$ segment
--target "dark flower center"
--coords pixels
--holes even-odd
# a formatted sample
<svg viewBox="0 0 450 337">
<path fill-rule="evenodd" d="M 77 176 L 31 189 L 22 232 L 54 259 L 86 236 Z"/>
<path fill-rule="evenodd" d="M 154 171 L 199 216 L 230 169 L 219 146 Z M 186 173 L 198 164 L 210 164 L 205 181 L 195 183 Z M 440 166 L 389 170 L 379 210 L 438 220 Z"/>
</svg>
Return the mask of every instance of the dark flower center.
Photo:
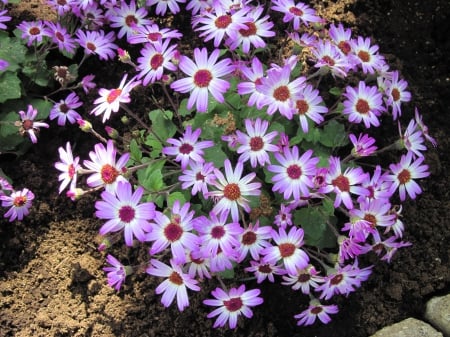
<svg viewBox="0 0 450 337">
<path fill-rule="evenodd" d="M 258 136 L 256 137 L 252 137 L 250 140 L 249 144 L 252 151 L 257 151 L 261 150 L 264 146 L 264 142 L 262 138 Z"/>
<path fill-rule="evenodd" d="M 308 113 L 309 107 L 308 103 L 304 100 L 297 100 L 296 103 L 297 113 L 300 115 L 304 115 L 307 111 Z"/>
<path fill-rule="evenodd" d="M 336 275 L 330 280 L 330 284 L 333 285 L 338 285 L 343 279 L 344 278 L 342 274 L 338 274 Z"/>
<path fill-rule="evenodd" d="M 362 99 L 358 99 L 358 100 L 356 104 L 356 109 L 358 113 L 362 114 L 366 114 L 370 111 L 370 107 L 367 101 Z"/>
<path fill-rule="evenodd" d="M 399 101 L 400 99 L 400 93 L 398 89 L 396 88 L 394 88 L 391 93 L 392 96 L 394 101 Z"/>
<path fill-rule="evenodd" d="M 66 42 L 65 41 L 64 35 L 60 32 L 59 31 L 55 33 L 55 37 L 60 41 L 62 42 Z"/>
<path fill-rule="evenodd" d="M 323 308 L 319 306 L 317 306 L 313 308 L 312 307 L 311 312 L 312 314 L 316 315 L 320 314 L 323 310 Z"/>
<path fill-rule="evenodd" d="M 302 175 L 302 171 L 300 167 L 298 165 L 294 164 L 288 167 L 286 171 L 289 177 L 289 178 L 293 179 L 297 179 Z"/>
<path fill-rule="evenodd" d="M 262 273 L 268 274 L 272 272 L 272 269 L 269 264 L 265 264 L 263 265 L 259 265 L 258 267 L 258 271 Z"/>
<path fill-rule="evenodd" d="M 360 59 L 364 62 L 369 62 L 370 60 L 370 54 L 366 51 L 359 51 L 358 54 L 357 54 Z"/>
<path fill-rule="evenodd" d="M 364 216 L 364 220 L 370 223 L 371 227 L 374 228 L 375 228 L 377 224 L 377 220 L 375 216 L 371 214 L 365 214 Z"/>
<path fill-rule="evenodd" d="M 303 11 L 296 7 L 290 7 L 289 10 L 290 13 L 296 16 L 301 16 L 303 15 Z"/>
<path fill-rule="evenodd" d="M 119 209 L 119 217 L 121 220 L 122 221 L 128 223 L 132 221 L 135 217 L 135 209 L 130 206 L 124 206 Z"/>
<path fill-rule="evenodd" d="M 308 282 L 311 278 L 310 274 L 306 273 L 300 273 L 297 279 L 299 283 L 304 283 Z"/>
<path fill-rule="evenodd" d="M 332 185 L 336 187 L 342 192 L 349 192 L 350 187 L 350 183 L 348 179 L 348 178 L 341 174 L 341 175 L 336 178 L 333 180 L 332 181 Z"/>
<path fill-rule="evenodd" d="M 33 128 L 33 121 L 28 119 L 22 122 L 22 126 L 24 130 L 29 130 Z"/>
<path fill-rule="evenodd" d="M 187 143 L 183 143 L 179 148 L 179 152 L 183 154 L 188 154 L 193 150 L 193 146 Z"/>
<path fill-rule="evenodd" d="M 160 67 L 163 63 L 164 59 L 163 55 L 159 53 L 154 54 L 150 60 L 150 65 L 153 70 L 155 70 Z"/>
<path fill-rule="evenodd" d="M 158 41 L 162 38 L 162 34 L 158 32 L 154 32 L 147 34 L 147 39 L 151 41 Z"/>
<path fill-rule="evenodd" d="M 224 197 L 225 197 L 230 200 L 233 201 L 237 200 L 241 195 L 241 192 L 239 187 L 236 183 L 233 183 L 226 185 L 224 189 Z"/>
<path fill-rule="evenodd" d="M 411 179 L 411 174 L 409 170 L 403 169 L 398 175 L 398 179 L 400 183 L 400 184 L 404 184 L 408 183 Z"/>
<path fill-rule="evenodd" d="M 205 177 L 202 173 L 201 175 L 201 172 L 197 172 L 196 175 L 196 180 L 199 181 L 204 181 Z"/>
<path fill-rule="evenodd" d="M 91 50 L 91 51 L 95 52 L 96 48 L 96 45 L 95 44 L 91 42 L 87 42 L 86 45 L 87 49 Z"/>
<path fill-rule="evenodd" d="M 166 226 L 164 230 L 164 234 L 168 241 L 174 242 L 180 239 L 183 233 L 183 231 L 179 224 L 175 223 L 170 223 L 170 224 Z"/>
<path fill-rule="evenodd" d="M 290 92 L 288 87 L 284 85 L 275 89 L 273 93 L 273 96 L 276 100 L 284 102 L 290 98 Z"/>
<path fill-rule="evenodd" d="M 41 31 L 38 27 L 32 27 L 31 29 L 30 27 L 29 33 L 32 35 L 38 35 L 42 32 Z"/>
<path fill-rule="evenodd" d="M 218 239 L 222 238 L 225 234 L 225 231 L 223 227 L 223 226 L 218 225 L 220 226 L 214 226 L 211 230 L 211 235 L 214 239 Z"/>
<path fill-rule="evenodd" d="M 220 29 L 223 29 L 227 28 L 232 21 L 232 19 L 230 15 L 223 15 L 219 17 L 215 20 L 215 26 Z"/>
<path fill-rule="evenodd" d="M 122 93 L 122 89 L 116 88 L 118 89 L 112 89 L 108 95 L 106 101 L 110 104 L 114 102 L 121 94 Z"/>
<path fill-rule="evenodd" d="M 257 237 L 256 233 L 252 231 L 247 231 L 242 237 L 242 241 L 241 239 L 242 244 L 247 245 L 251 245 L 255 243 L 257 239 Z"/>
<path fill-rule="evenodd" d="M 69 110 L 69 108 L 67 104 L 63 103 L 64 104 L 60 104 L 59 109 L 62 113 L 67 113 Z"/>
<path fill-rule="evenodd" d="M 102 166 L 100 173 L 102 179 L 105 184 L 109 184 L 113 183 L 116 179 L 118 177 L 119 173 L 114 167 L 108 164 L 104 164 L 106 165 Z"/>
<path fill-rule="evenodd" d="M 241 309 L 243 305 L 243 303 L 240 297 L 236 297 L 234 298 L 229 299 L 231 300 L 227 300 L 223 301 L 224 305 L 229 312 L 233 312 L 237 311 Z"/>
<path fill-rule="evenodd" d="M 138 23 L 138 21 L 134 15 L 129 15 L 125 18 L 125 22 L 128 27 L 132 27 L 134 25 Z"/>
<path fill-rule="evenodd" d="M 201 88 L 208 87 L 208 86 L 211 81 L 213 77 L 210 71 L 206 69 L 199 69 L 194 75 L 194 81 L 195 85 Z"/>
<path fill-rule="evenodd" d="M 334 59 L 327 55 L 322 57 L 321 61 L 324 62 L 331 67 L 335 65 L 335 63 Z"/>
<path fill-rule="evenodd" d="M 27 198 L 24 196 L 19 196 L 15 197 L 13 201 L 13 205 L 16 207 L 21 207 L 25 205 L 27 201 Z"/>
<path fill-rule="evenodd" d="M 346 41 L 340 41 L 338 45 L 338 48 L 346 55 L 350 54 L 351 48 L 350 44 Z"/>
<path fill-rule="evenodd" d="M 280 254 L 282 258 L 286 258 L 292 256 L 294 253 L 296 248 L 294 244 L 290 243 L 283 243 L 278 246 Z"/>
<path fill-rule="evenodd" d="M 257 29 L 257 28 L 254 22 L 248 22 L 244 24 L 247 26 L 247 29 L 240 29 L 239 32 L 243 37 L 247 37 L 249 36 L 256 35 Z"/>
<path fill-rule="evenodd" d="M 169 277 L 169 281 L 179 286 L 181 286 L 183 284 L 183 280 L 179 273 L 173 271 Z"/>
</svg>

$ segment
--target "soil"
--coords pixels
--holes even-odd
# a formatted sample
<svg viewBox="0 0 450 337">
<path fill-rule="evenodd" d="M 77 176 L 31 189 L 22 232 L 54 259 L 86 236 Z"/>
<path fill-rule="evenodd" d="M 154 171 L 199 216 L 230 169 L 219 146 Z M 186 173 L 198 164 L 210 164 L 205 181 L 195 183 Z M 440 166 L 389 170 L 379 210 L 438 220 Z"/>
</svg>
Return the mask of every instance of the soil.
<svg viewBox="0 0 450 337">
<path fill-rule="evenodd" d="M 94 216 L 93 195 L 74 203 L 58 195 L 57 171 L 52 166 L 57 159 L 57 147 L 70 138 L 70 134 L 43 132 L 38 143 L 22 158 L 0 157 L 1 167 L 14 180 L 16 188 L 27 187 L 38 193 L 31 215 L 22 222 L 0 221 L 0 336 L 37 336 L 73 337 L 86 336 L 290 336 L 366 337 L 383 327 L 410 317 L 421 318 L 427 300 L 433 296 L 450 293 L 450 218 L 449 172 L 450 96 L 450 78 L 448 56 L 450 52 L 450 3 L 446 0 L 412 1 L 405 0 L 337 1 L 316 1 L 328 18 L 341 21 L 362 35 L 371 37 L 392 64 L 401 71 L 413 94 L 413 102 L 424 115 L 424 121 L 439 144 L 437 149 L 431 149 L 426 156 L 432 171 L 431 177 L 421 182 L 424 193 L 415 200 L 404 204 L 405 239 L 414 245 L 400 250 L 390 264 L 378 263 L 368 281 L 356 292 L 345 298 L 338 299 L 340 311 L 329 325 L 316 324 L 311 327 L 297 327 L 293 316 L 305 308 L 305 299 L 292 292 L 289 288 L 270 284 L 263 287 L 265 304 L 255 309 L 253 319 L 242 321 L 234 331 L 212 329 L 212 321 L 204 318 L 209 311 L 200 301 L 214 285 L 210 283 L 204 293 L 190 296 L 191 306 L 181 313 L 175 308 L 164 309 L 154 291 L 157 280 L 143 275 L 134 275 L 118 293 L 106 285 L 105 275 L 102 271 L 105 256 L 96 249 L 95 237 L 101 224 Z M 89 149 L 91 145 L 81 137 L 76 145 L 80 148 Z M 75 129 L 64 132 L 77 133 Z"/>
</svg>

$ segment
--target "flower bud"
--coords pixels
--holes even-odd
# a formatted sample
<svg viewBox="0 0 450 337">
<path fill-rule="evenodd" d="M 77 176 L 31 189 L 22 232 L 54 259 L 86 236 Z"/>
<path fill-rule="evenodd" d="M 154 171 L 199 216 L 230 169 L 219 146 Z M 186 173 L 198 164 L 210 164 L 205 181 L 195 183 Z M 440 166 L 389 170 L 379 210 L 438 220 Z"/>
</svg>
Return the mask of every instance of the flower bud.
<svg viewBox="0 0 450 337">
<path fill-rule="evenodd" d="M 121 117 L 121 121 L 124 125 L 128 125 L 129 123 L 129 119 L 128 117 L 124 115 L 124 116 Z"/>
<path fill-rule="evenodd" d="M 115 129 L 109 126 L 105 126 L 105 130 L 110 138 L 113 139 L 117 139 L 119 136 L 119 132 Z"/>
<path fill-rule="evenodd" d="M 82 131 L 87 132 L 91 132 L 93 127 L 91 123 L 87 121 L 82 119 L 78 119 L 77 122 L 77 123 Z"/>
</svg>

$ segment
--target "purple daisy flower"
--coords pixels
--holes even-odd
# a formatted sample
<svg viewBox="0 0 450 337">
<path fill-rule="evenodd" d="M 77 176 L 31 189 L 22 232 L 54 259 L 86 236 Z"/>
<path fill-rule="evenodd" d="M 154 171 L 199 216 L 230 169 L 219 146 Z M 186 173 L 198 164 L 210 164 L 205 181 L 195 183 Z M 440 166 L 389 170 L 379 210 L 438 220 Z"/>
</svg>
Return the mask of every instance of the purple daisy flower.
<svg viewBox="0 0 450 337">
<path fill-rule="evenodd" d="M 32 201 L 34 198 L 34 194 L 29 189 L 25 188 L 20 191 L 14 191 L 9 195 L 4 194 L 0 195 L 0 199 L 2 202 L 2 207 L 10 207 L 8 211 L 4 215 L 5 218 L 9 218 L 10 223 L 16 219 L 20 221 L 23 220 L 24 216 L 27 216 L 32 205 Z"/>
<path fill-rule="evenodd" d="M 243 162 L 250 160 L 251 166 L 255 169 L 258 164 L 263 167 L 266 163 L 270 164 L 270 160 L 268 152 L 273 152 L 278 151 L 278 146 L 271 143 L 278 134 L 277 130 L 266 134 L 269 125 L 268 121 L 258 118 L 254 121 L 250 119 L 245 119 L 246 134 L 238 130 L 236 130 L 238 142 L 242 145 L 236 150 L 240 155 L 239 160 Z"/>
<path fill-rule="evenodd" d="M 306 326 L 314 324 L 317 318 L 324 324 L 328 324 L 331 320 L 329 314 L 334 314 L 338 313 L 338 305 L 324 305 L 320 303 L 320 302 L 316 300 L 312 300 L 308 308 L 299 314 L 295 315 L 294 318 L 298 319 L 297 326 Z"/>
<path fill-rule="evenodd" d="M 117 35 L 119 39 L 126 35 L 127 39 L 135 34 L 138 28 L 152 23 L 152 21 L 148 19 L 145 19 L 148 13 L 145 7 L 136 8 L 136 4 L 134 0 L 132 0 L 128 6 L 125 2 L 120 2 L 120 7 L 113 7 L 111 15 L 108 16 L 109 21 L 111 22 L 110 26 L 116 28 L 120 28 L 120 29 Z"/>
<path fill-rule="evenodd" d="M 86 31 L 79 29 L 76 33 L 77 38 L 76 40 L 79 44 L 84 50 L 85 54 L 90 55 L 96 54 L 102 60 L 107 60 L 112 59 L 116 56 L 115 51 L 119 47 L 114 43 L 115 39 L 115 33 L 111 31 L 107 35 L 103 30 L 93 31 Z"/>
<path fill-rule="evenodd" d="M 344 107 L 343 112 L 344 115 L 348 115 L 348 120 L 353 123 L 359 123 L 364 122 L 365 127 L 369 129 L 371 125 L 377 127 L 380 125 L 378 118 L 384 110 L 382 103 L 382 96 L 377 87 L 375 86 L 366 86 L 365 82 L 360 81 L 358 87 L 354 88 L 350 86 L 346 86 L 346 91 L 343 95 L 347 98 L 343 103 Z"/>
<path fill-rule="evenodd" d="M 101 195 L 102 200 L 95 203 L 96 210 L 95 215 L 100 219 L 105 219 L 109 220 L 100 228 L 99 234 L 103 236 L 109 233 L 123 230 L 126 246 L 132 246 L 134 237 L 141 242 L 146 241 L 146 234 L 152 230 L 152 225 L 148 222 L 155 217 L 155 205 L 151 202 L 139 204 L 145 190 L 140 186 L 132 193 L 132 185 L 128 182 L 118 182 L 115 192 L 103 191 Z"/>
<path fill-rule="evenodd" d="M 202 163 L 194 161 L 190 161 L 189 165 L 190 169 L 183 170 L 182 175 L 180 175 L 178 179 L 182 182 L 181 189 L 187 189 L 192 186 L 191 190 L 191 194 L 195 195 L 200 192 L 204 196 L 208 191 L 208 186 L 212 181 L 214 177 L 214 164 L 211 162 L 206 163 Z"/>
<path fill-rule="evenodd" d="M 27 46 L 31 46 L 35 41 L 37 45 L 38 44 L 42 43 L 44 37 L 51 37 L 51 31 L 47 28 L 42 20 L 33 21 L 32 22 L 26 21 L 21 22 L 17 27 L 22 33 L 21 38 L 27 40 Z"/>
<path fill-rule="evenodd" d="M 83 164 L 89 169 L 88 173 L 92 173 L 87 179 L 87 184 L 91 187 L 95 188 L 104 185 L 106 190 L 113 194 L 116 189 L 117 183 L 120 181 L 127 181 L 123 175 L 126 171 L 126 165 L 130 157 L 130 153 L 125 153 L 116 161 L 117 150 L 112 140 L 108 140 L 106 147 L 101 143 L 99 143 L 94 146 L 94 150 L 89 153 L 91 160 L 84 160 Z"/>
<path fill-rule="evenodd" d="M 356 55 L 355 59 L 362 68 L 364 74 L 368 74 L 366 73 L 372 74 L 381 69 L 385 61 L 384 57 L 378 53 L 379 46 L 375 45 L 371 46 L 371 42 L 370 38 L 366 38 L 359 36 L 357 38 L 350 41 L 351 46 L 353 54 Z"/>
<path fill-rule="evenodd" d="M 161 43 L 166 40 L 176 39 L 180 39 L 183 35 L 176 30 L 174 30 L 167 28 L 161 28 L 156 24 L 149 24 L 151 25 L 146 25 L 142 27 L 137 27 L 135 33 L 131 36 L 128 37 L 128 42 L 131 44 L 144 44 L 146 43 L 157 44 Z"/>
<path fill-rule="evenodd" d="M 220 288 L 217 288 L 210 293 L 216 298 L 214 299 L 207 299 L 202 302 L 206 305 L 218 307 L 206 316 L 209 318 L 219 316 L 216 320 L 213 326 L 215 328 L 225 326 L 228 321 L 229 327 L 233 330 L 237 325 L 238 316 L 243 315 L 248 318 L 252 318 L 253 314 L 250 308 L 263 303 L 263 299 L 259 297 L 260 293 L 260 289 L 254 289 L 245 291 L 245 285 L 242 285 L 238 288 L 231 288 L 228 293 Z"/>
<path fill-rule="evenodd" d="M 119 291 L 121 287 L 127 276 L 131 275 L 133 272 L 132 266 L 125 266 L 112 255 L 108 254 L 105 260 L 111 265 L 103 268 L 103 269 L 107 274 L 107 281 L 109 286 L 114 288 L 117 291 Z"/>
<path fill-rule="evenodd" d="M 242 51 L 247 55 L 250 51 L 251 45 L 256 48 L 263 48 L 267 45 L 263 38 L 274 37 L 276 33 L 270 30 L 274 24 L 267 19 L 269 19 L 269 15 L 260 18 L 264 9 L 262 6 L 252 8 L 252 10 L 245 16 L 251 20 L 244 23 L 247 27 L 246 29 L 238 29 L 234 37 L 226 39 L 226 43 L 230 48 L 232 50 L 236 49 L 238 46 L 242 46 Z"/>
<path fill-rule="evenodd" d="M 58 181 L 62 181 L 59 188 L 59 194 L 71 183 L 70 190 L 75 189 L 77 179 L 77 175 L 81 167 L 79 164 L 79 157 L 74 158 L 72 152 L 70 142 L 66 142 L 66 150 L 62 147 L 58 147 L 59 155 L 61 161 L 54 164 L 55 168 L 61 172 L 58 177 Z"/>
<path fill-rule="evenodd" d="M 247 102 L 248 106 L 252 106 L 256 105 L 259 110 L 263 107 L 262 100 L 264 99 L 265 95 L 260 92 L 258 88 L 261 83 L 261 79 L 265 76 L 263 65 L 259 59 L 256 56 L 252 58 L 251 68 L 243 66 L 239 67 L 239 70 L 245 78 L 246 81 L 242 81 L 237 84 L 237 90 L 240 96 L 241 95 L 251 94 Z"/>
<path fill-rule="evenodd" d="M 175 298 L 176 297 L 178 309 L 182 311 L 189 306 L 189 299 L 187 293 L 187 288 L 188 288 L 194 291 L 199 291 L 200 287 L 196 284 L 199 282 L 183 272 L 182 267 L 171 260 L 169 266 L 155 259 L 151 259 L 149 268 L 145 271 L 150 275 L 167 278 L 155 289 L 155 294 L 162 294 L 161 303 L 166 307 L 170 306 Z"/>
<path fill-rule="evenodd" d="M 299 31 L 301 23 L 307 25 L 311 22 L 314 23 L 323 22 L 323 19 L 316 15 L 316 11 L 307 5 L 302 2 L 296 3 L 292 0 L 274 0 L 271 9 L 279 12 L 284 13 L 283 22 L 287 23 L 292 21 L 294 30 Z"/>
<path fill-rule="evenodd" d="M 177 52 L 176 45 L 169 46 L 170 40 L 168 39 L 160 43 L 152 44 L 148 43 L 140 50 L 142 57 L 139 57 L 137 61 L 139 66 L 140 73 L 138 74 L 138 78 L 143 80 L 143 85 L 145 86 L 149 83 L 153 83 L 158 80 L 162 80 L 164 69 L 174 71 L 178 68 L 171 62 Z"/>
<path fill-rule="evenodd" d="M 19 132 L 22 135 L 28 134 L 32 142 L 33 143 L 37 143 L 37 135 L 39 132 L 41 127 L 45 128 L 49 128 L 49 124 L 42 122 L 34 121 L 38 114 L 38 111 L 32 105 L 28 105 L 27 111 L 26 112 L 22 110 L 18 112 L 22 121 L 21 120 Z"/>
<path fill-rule="evenodd" d="M 62 52 L 64 51 L 70 54 L 74 54 L 77 47 L 75 41 L 69 33 L 68 33 L 66 28 L 62 26 L 59 22 L 55 23 L 49 21 L 45 23 L 50 32 L 50 36 L 53 42 L 57 45 L 59 50 Z"/>
<path fill-rule="evenodd" d="M 351 151 L 352 156 L 357 157 L 363 157 L 372 155 L 377 149 L 377 146 L 373 144 L 375 144 L 375 139 L 366 134 L 360 134 L 358 138 L 353 134 L 350 134 L 349 137 L 353 145 L 353 147 Z"/>
<path fill-rule="evenodd" d="M 291 286 L 291 289 L 296 291 L 300 289 L 303 294 L 307 295 L 311 294 L 311 288 L 316 289 L 319 284 L 323 282 L 323 277 L 319 276 L 319 272 L 312 265 L 308 265 L 305 269 L 298 269 L 295 274 L 282 275 L 283 281 L 281 284 Z"/>
<path fill-rule="evenodd" d="M 334 43 L 341 51 L 344 55 L 348 55 L 351 53 L 352 49 L 351 41 L 352 39 L 352 33 L 351 29 L 345 29 L 341 23 L 340 22 L 338 26 L 337 26 L 333 24 L 330 25 L 329 32 L 328 32 L 330 37 Z"/>
<path fill-rule="evenodd" d="M 194 211 L 190 211 L 190 203 L 186 203 L 181 207 L 180 203 L 177 199 L 173 205 L 171 211 L 170 218 L 163 213 L 156 211 L 156 214 L 153 219 L 154 223 L 152 232 L 147 234 L 147 241 L 153 241 L 150 253 L 152 255 L 156 254 L 164 250 L 170 246 L 173 259 L 176 263 L 182 264 L 186 262 L 186 250 L 193 251 L 197 250 L 198 246 L 198 237 L 191 232 L 193 228 L 193 220 Z"/>
<path fill-rule="evenodd" d="M 399 189 L 400 199 L 403 202 L 406 198 L 407 193 L 411 199 L 415 199 L 418 194 L 422 192 L 420 186 L 413 180 L 428 177 L 430 174 L 428 165 L 421 165 L 425 157 L 420 157 L 413 161 L 413 154 L 410 150 L 406 155 L 402 155 L 399 163 L 390 165 L 389 167 L 393 175 L 387 175 L 387 180 L 392 181 L 391 190 L 392 193 L 398 189 Z"/>
<path fill-rule="evenodd" d="M 72 92 L 65 99 L 60 101 L 59 103 L 55 103 L 50 112 L 49 117 L 51 120 L 58 119 L 56 123 L 60 126 L 64 126 L 67 120 L 71 124 L 75 124 L 77 120 L 82 118 L 78 112 L 73 110 L 83 105 L 79 98 L 76 94 Z"/>
<path fill-rule="evenodd" d="M 203 38 L 206 43 L 214 38 L 214 47 L 218 48 L 225 37 L 232 39 L 236 38 L 237 32 L 240 29 L 246 30 L 249 27 L 244 23 L 252 21 L 246 15 L 250 8 L 240 9 L 231 13 L 219 4 L 215 6 L 213 11 L 205 11 L 193 18 L 192 25 L 194 27 L 198 25 L 201 26 L 194 29 L 197 31 L 202 31 L 199 36 Z"/>
<path fill-rule="evenodd" d="M 300 157 L 298 147 L 293 145 L 292 149 L 285 147 L 282 154 L 280 153 L 275 153 L 275 157 L 280 165 L 275 164 L 269 165 L 267 169 L 271 172 L 277 173 L 272 178 L 274 185 L 272 190 L 281 193 L 283 193 L 284 199 L 288 200 L 292 195 L 296 201 L 303 197 L 310 197 L 309 188 L 313 188 L 314 184 L 312 180 L 316 173 L 316 166 L 319 161 L 319 157 L 312 157 L 313 151 L 309 150 L 304 153 Z"/>
<path fill-rule="evenodd" d="M 195 102 L 198 112 L 207 112 L 208 106 L 208 97 L 209 93 L 220 103 L 224 102 L 223 94 L 231 87 L 229 82 L 219 78 L 231 73 L 234 69 L 229 58 L 223 59 L 217 63 L 220 52 L 217 48 L 208 56 L 208 52 L 206 48 L 199 49 L 195 47 L 194 52 L 194 58 L 195 62 L 186 56 L 182 56 L 178 67 L 190 77 L 177 80 L 171 84 L 171 88 L 178 92 L 185 93 L 190 92 L 190 96 L 186 108 L 191 109 Z"/>
<path fill-rule="evenodd" d="M 261 183 L 257 182 L 250 183 L 256 176 L 255 172 L 250 173 L 242 178 L 243 168 L 243 163 L 239 161 L 237 162 L 234 172 L 230 160 L 226 159 L 224 163 L 225 168 L 226 178 L 220 170 L 216 169 L 213 171 L 217 180 L 213 181 L 212 184 L 219 190 L 207 192 L 206 196 L 216 198 L 219 200 L 212 210 L 215 214 L 219 215 L 223 212 L 231 211 L 231 215 L 234 222 L 239 222 L 239 211 L 238 206 L 242 207 L 248 214 L 250 211 L 249 201 L 244 197 L 249 196 L 258 196 L 262 192 L 260 191 Z"/>
<path fill-rule="evenodd" d="M 266 263 L 259 261 L 250 261 L 250 267 L 245 268 L 245 271 L 254 273 L 258 284 L 262 283 L 263 281 L 267 279 L 274 284 L 275 280 L 274 275 L 282 275 L 286 273 L 285 269 L 276 264 L 270 263 Z"/>
<path fill-rule="evenodd" d="M 62 17 L 63 16 L 67 13 L 71 12 L 72 10 L 72 6 L 76 5 L 75 4 L 75 0 L 63 0 L 65 1 L 57 0 L 47 0 L 46 3 L 48 5 L 55 11 L 57 12 L 58 16 Z"/>
<path fill-rule="evenodd" d="M 214 145 L 214 142 L 210 140 L 202 141 L 197 141 L 202 131 L 200 127 L 193 132 L 192 131 L 192 126 L 188 125 L 183 135 L 180 139 L 176 139 L 172 138 L 167 139 L 167 143 L 171 144 L 173 146 L 164 147 L 162 150 L 162 154 L 176 156 L 175 161 L 181 162 L 181 169 L 184 171 L 191 162 L 203 163 L 204 161 L 203 155 L 204 155 L 203 149 L 211 147 Z"/>
<path fill-rule="evenodd" d="M 307 267 L 309 263 L 309 257 L 306 252 L 300 248 L 304 243 L 304 233 L 303 229 L 292 226 L 288 234 L 282 227 L 278 231 L 272 230 L 272 237 L 275 242 L 274 246 L 267 247 L 262 250 L 260 254 L 264 255 L 261 262 L 274 264 L 281 259 L 287 272 L 293 275 L 297 274 L 297 269 L 303 269 Z"/>
<path fill-rule="evenodd" d="M 404 80 L 399 78 L 399 71 L 393 71 L 391 79 L 386 82 L 386 88 L 385 92 L 387 96 L 386 104 L 392 108 L 392 113 L 394 121 L 401 116 L 402 111 L 401 110 L 401 106 L 402 102 L 409 102 L 411 99 L 411 93 L 406 90 L 408 83 Z"/>
<path fill-rule="evenodd" d="M 314 67 L 318 68 L 322 74 L 327 74 L 329 71 L 334 77 L 345 78 L 348 72 L 352 67 L 352 65 L 349 61 L 348 57 L 344 55 L 336 45 L 327 40 L 319 40 L 312 49 L 312 53 L 316 60 Z"/>
<path fill-rule="evenodd" d="M 268 105 L 267 114 L 272 115 L 278 110 L 282 115 L 288 119 L 292 119 L 292 117 L 295 112 L 295 104 L 293 99 L 293 95 L 304 87 L 306 80 L 303 76 L 299 77 L 292 81 L 290 79 L 292 69 L 290 64 L 281 67 L 273 68 L 267 72 L 267 76 L 261 79 L 261 85 L 258 86 L 258 90 L 265 96 L 261 100 L 261 105 L 263 106 Z"/>
<path fill-rule="evenodd" d="M 319 124 L 324 121 L 324 117 L 322 116 L 328 112 L 328 108 L 324 105 L 322 97 L 319 95 L 319 91 L 309 84 L 308 84 L 299 91 L 294 94 L 293 100 L 296 108 L 295 112 L 299 117 L 300 124 L 304 133 L 308 133 L 308 119 L 311 119 L 315 124 Z"/>
<path fill-rule="evenodd" d="M 369 195 L 369 191 L 360 185 L 363 181 L 367 179 L 368 174 L 363 172 L 363 170 L 359 167 L 353 167 L 355 168 L 348 167 L 342 174 L 340 157 L 330 157 L 329 160 L 330 167 L 326 176 L 326 185 L 318 189 L 318 193 L 328 193 L 333 192 L 336 194 L 334 204 L 335 209 L 343 203 L 349 209 L 353 209 L 353 202 L 350 193 L 352 193 L 361 196 L 365 196 Z"/>
<path fill-rule="evenodd" d="M 424 143 L 423 131 L 419 128 L 414 119 L 411 119 L 409 123 L 407 128 L 403 134 L 401 132 L 401 125 L 399 120 L 398 127 L 400 135 L 400 140 L 397 142 L 400 148 L 405 148 L 408 152 L 412 152 L 414 155 L 414 157 L 422 157 L 425 155 L 421 152 L 428 150 Z"/>
<path fill-rule="evenodd" d="M 272 226 L 259 226 L 259 221 L 257 220 L 254 224 L 250 223 L 246 229 L 239 235 L 239 240 L 240 244 L 237 248 L 237 261 L 242 262 L 246 258 L 249 252 L 253 260 L 259 260 L 261 251 L 265 248 L 272 245 L 267 241 L 271 238 L 272 230 Z"/>
</svg>

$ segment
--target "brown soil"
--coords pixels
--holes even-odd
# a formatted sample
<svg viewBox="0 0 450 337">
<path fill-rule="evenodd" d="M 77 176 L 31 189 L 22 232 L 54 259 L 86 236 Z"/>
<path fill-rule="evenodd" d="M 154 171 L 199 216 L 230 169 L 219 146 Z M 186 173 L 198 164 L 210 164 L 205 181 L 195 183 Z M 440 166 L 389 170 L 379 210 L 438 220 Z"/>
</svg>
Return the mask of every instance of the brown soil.
<svg viewBox="0 0 450 337">
<path fill-rule="evenodd" d="M 157 280 L 143 275 L 134 275 L 119 294 L 108 287 L 102 269 L 105 258 L 96 249 L 95 238 L 101 223 L 93 217 L 93 196 L 73 203 L 57 195 L 57 174 L 52 165 L 57 159 L 57 149 L 68 136 L 42 133 L 39 143 L 23 158 L 17 160 L 4 156 L 0 158 L 4 171 L 14 179 L 16 189 L 25 186 L 38 193 L 31 215 L 22 222 L 11 223 L 0 219 L 0 335 L 21 337 L 38 336 L 241 336 L 314 336 L 365 337 L 385 326 L 409 317 L 422 317 L 425 302 L 432 296 L 450 292 L 450 237 L 449 152 L 450 117 L 448 110 L 450 103 L 450 85 L 448 57 L 450 52 L 449 25 L 450 5 L 447 0 L 413 1 L 403 0 L 349 1 L 315 1 L 321 4 L 322 10 L 343 20 L 361 34 L 372 37 L 392 64 L 399 68 L 410 85 L 415 104 L 424 115 L 424 120 L 439 143 L 439 148 L 430 151 L 426 159 L 432 168 L 432 177 L 422 182 L 424 193 L 415 201 L 404 204 L 405 239 L 413 243 L 412 247 L 401 249 L 390 264 L 377 264 L 372 275 L 359 291 L 339 300 L 340 312 L 328 326 L 297 327 L 292 316 L 304 309 L 305 299 L 283 286 L 268 285 L 263 288 L 265 304 L 255 309 L 253 319 L 242 321 L 235 331 L 211 329 L 212 321 L 205 318 L 209 310 L 200 303 L 205 293 L 191 296 L 191 306 L 181 313 L 175 308 L 164 309 L 154 291 Z M 77 146 L 90 148 L 80 139 Z M 205 287 L 205 292 L 215 286 L 211 284 Z M 62 141 L 54 142 L 55 137 Z"/>
</svg>

